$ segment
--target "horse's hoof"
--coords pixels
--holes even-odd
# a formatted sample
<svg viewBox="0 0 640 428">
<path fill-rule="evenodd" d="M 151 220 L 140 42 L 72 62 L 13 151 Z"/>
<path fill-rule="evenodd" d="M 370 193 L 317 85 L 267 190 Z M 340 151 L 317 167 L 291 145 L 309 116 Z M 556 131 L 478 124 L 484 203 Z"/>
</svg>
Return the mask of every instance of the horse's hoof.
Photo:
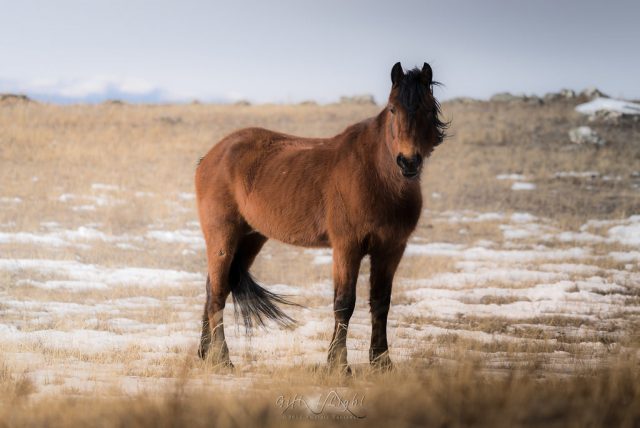
<svg viewBox="0 0 640 428">
<path fill-rule="evenodd" d="M 235 367 L 233 363 L 228 359 L 222 359 L 215 361 L 217 360 L 211 359 L 207 359 L 207 364 L 211 366 L 216 370 L 233 370 Z"/>
<path fill-rule="evenodd" d="M 387 353 L 385 353 L 371 360 L 370 363 L 373 368 L 377 370 L 384 371 L 391 371 L 394 367 L 392 362 Z"/>
<path fill-rule="evenodd" d="M 206 358 L 207 352 L 204 348 L 199 348 L 197 352 L 198 357 L 203 360 L 207 359 Z"/>
<path fill-rule="evenodd" d="M 215 365 L 218 367 L 225 369 L 233 370 L 235 367 L 231 361 L 232 360 L 227 359 L 227 360 L 222 361 Z"/>
<path fill-rule="evenodd" d="M 228 356 L 223 356 L 216 358 L 215 355 L 202 348 L 198 349 L 198 355 L 203 361 L 212 366 L 216 368 L 227 369 L 232 369 L 235 367 L 231 361 Z"/>
<path fill-rule="evenodd" d="M 389 361 L 388 362 L 382 363 L 372 363 L 372 365 L 376 371 L 377 370 L 384 372 L 392 371 L 394 368 L 393 362 Z"/>
<path fill-rule="evenodd" d="M 349 365 L 347 364 L 340 364 L 332 363 L 330 362 L 328 366 L 329 371 L 333 373 L 337 373 L 342 376 L 350 376 L 352 375 L 352 371 Z"/>
</svg>

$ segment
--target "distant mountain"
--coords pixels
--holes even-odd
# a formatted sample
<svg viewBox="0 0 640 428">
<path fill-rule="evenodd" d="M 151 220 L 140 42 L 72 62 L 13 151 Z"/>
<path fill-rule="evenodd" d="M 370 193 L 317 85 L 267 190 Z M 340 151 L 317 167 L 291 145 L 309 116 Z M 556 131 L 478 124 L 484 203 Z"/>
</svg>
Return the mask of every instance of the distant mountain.
<svg viewBox="0 0 640 428">
<path fill-rule="evenodd" d="M 30 98 L 38 101 L 59 104 L 67 104 L 86 103 L 93 104 L 111 100 L 118 100 L 129 103 L 155 104 L 164 103 L 188 102 L 198 99 L 203 102 L 226 103 L 234 101 L 223 97 L 193 97 L 176 95 L 158 86 L 149 83 L 141 79 L 129 78 L 121 78 L 110 76 L 97 76 L 86 79 L 46 80 L 38 80 L 27 82 L 20 82 L 5 80 L 0 80 L 0 93 L 18 93 L 25 94 Z"/>
<path fill-rule="evenodd" d="M 110 100 L 117 100 L 129 103 L 152 104 L 168 102 L 176 102 L 176 100 L 168 99 L 161 90 L 157 90 L 146 93 L 129 93 L 116 88 L 97 93 L 91 93 L 81 96 L 71 96 L 53 93 L 42 93 L 30 91 L 25 92 L 32 99 L 43 102 L 57 104 L 95 104 Z"/>
</svg>

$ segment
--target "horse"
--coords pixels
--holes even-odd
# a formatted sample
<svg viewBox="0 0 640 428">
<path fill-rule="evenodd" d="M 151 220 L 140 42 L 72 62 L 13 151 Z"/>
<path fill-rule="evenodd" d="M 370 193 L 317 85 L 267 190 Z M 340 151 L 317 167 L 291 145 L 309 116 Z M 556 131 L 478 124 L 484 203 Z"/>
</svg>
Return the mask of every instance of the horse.
<svg viewBox="0 0 640 428">
<path fill-rule="evenodd" d="M 391 369 L 386 329 L 393 279 L 407 243 L 418 222 L 422 209 L 422 200 L 420 180 L 423 162 L 443 140 L 448 123 L 441 121 L 440 105 L 433 94 L 432 68 L 427 64 L 404 72 L 399 61 L 391 69 L 391 89 L 387 105 L 378 115 L 350 126 L 333 138 L 304 138 L 260 128 L 248 128 L 235 131 L 214 145 L 200 161 L 195 174 L 197 209 L 206 245 L 207 266 L 206 295 L 198 355 L 222 366 L 232 367 L 224 332 L 223 312 L 228 295 L 232 294 L 237 318 L 239 312 L 248 331 L 255 325 L 264 327 L 266 319 L 290 327 L 295 321 L 284 313 L 277 304 L 293 304 L 289 300 L 260 286 L 249 273 L 250 267 L 266 241 L 271 238 L 296 246 L 333 248 L 333 307 L 335 322 L 327 360 L 330 367 L 349 374 L 346 343 L 348 324 L 355 308 L 357 280 L 361 262 L 366 255 L 370 255 L 370 307 L 372 327 L 369 359 L 374 368 Z"/>
</svg>

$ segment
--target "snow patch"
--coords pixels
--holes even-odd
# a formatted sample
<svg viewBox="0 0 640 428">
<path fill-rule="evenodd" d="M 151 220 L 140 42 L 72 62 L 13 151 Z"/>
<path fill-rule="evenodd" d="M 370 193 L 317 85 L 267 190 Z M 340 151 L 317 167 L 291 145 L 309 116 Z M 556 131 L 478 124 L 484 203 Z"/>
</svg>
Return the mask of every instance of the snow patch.
<svg viewBox="0 0 640 428">
<path fill-rule="evenodd" d="M 65 193 L 58 197 L 58 201 L 65 203 L 74 201 L 91 202 L 91 204 L 85 203 L 78 207 L 73 207 L 76 211 L 81 210 L 94 210 L 96 206 L 99 207 L 104 207 L 108 206 L 121 205 L 125 203 L 125 201 L 111 197 L 112 196 L 104 195 L 97 196 L 91 195 L 77 195 L 69 193 Z"/>
<path fill-rule="evenodd" d="M 640 114 L 640 104 L 618 99 L 598 97 L 592 101 L 576 106 L 575 110 L 580 113 L 585 114 L 594 114 L 598 111 L 603 110 L 632 115 Z"/>
<path fill-rule="evenodd" d="M 608 256 L 615 260 L 621 262 L 635 262 L 640 264 L 640 251 L 631 251 L 629 252 L 610 252 Z"/>
<path fill-rule="evenodd" d="M 116 185 L 107 184 L 99 183 L 94 183 L 90 186 L 93 190 L 114 191 L 119 191 L 120 187 Z"/>
<path fill-rule="evenodd" d="M 534 183 L 524 182 L 514 182 L 511 187 L 511 190 L 517 191 L 524 190 L 533 190 L 537 187 Z"/>
<path fill-rule="evenodd" d="M 445 289 L 424 287 L 406 292 L 415 301 L 409 305 L 397 305 L 393 307 L 394 312 L 412 316 L 420 316 L 426 313 L 431 316 L 455 319 L 461 314 L 482 317 L 501 317 L 513 319 L 525 319 L 540 316 L 569 315 L 573 317 L 592 318 L 602 313 L 609 313 L 618 309 L 625 304 L 626 296 L 615 293 L 625 288 L 597 277 L 581 281 L 560 280 L 556 282 L 544 283 L 524 288 L 501 288 L 495 287 L 459 289 Z M 506 303 L 485 303 L 502 299 Z M 633 311 L 638 307 L 627 309 Z"/>
<path fill-rule="evenodd" d="M 640 215 L 635 215 L 628 218 L 623 225 L 615 226 L 609 229 L 608 232 L 609 237 L 625 245 L 631 246 L 640 247 Z"/>
<path fill-rule="evenodd" d="M 406 256 L 450 256 L 452 257 L 459 256 L 464 246 L 459 244 L 443 243 L 415 244 L 412 243 L 407 245 L 404 254 Z"/>
<path fill-rule="evenodd" d="M 520 180 L 525 180 L 525 176 L 521 174 L 500 174 L 496 176 L 496 179 L 501 180 L 511 180 L 515 181 Z"/>
<path fill-rule="evenodd" d="M 501 221 L 505 219 L 505 215 L 501 213 L 490 212 L 482 213 L 471 211 L 446 211 L 440 214 L 440 218 L 435 218 L 434 221 L 443 221 L 451 223 L 471 223 L 482 222 Z"/>
<path fill-rule="evenodd" d="M 9 204 L 18 204 L 22 203 L 22 199 L 18 197 L 0 197 L 0 203 Z"/>
<path fill-rule="evenodd" d="M 180 286 L 185 283 L 201 282 L 205 279 L 201 274 L 175 270 L 138 267 L 111 268 L 90 264 L 84 264 L 76 261 L 66 260 L 31 259 L 0 259 L 0 270 L 15 272 L 34 271 L 44 274 L 59 277 L 54 280 L 41 283 L 35 282 L 29 284 L 43 288 L 62 288 L 71 289 L 75 287 L 80 289 L 101 288 L 109 286 L 132 285 L 143 287 L 165 286 Z M 64 280 L 60 280 L 59 276 L 65 276 Z"/>
<path fill-rule="evenodd" d="M 454 257 L 466 260 L 488 261 L 511 262 L 529 262 L 539 260 L 549 260 L 576 259 L 585 258 L 590 256 L 590 250 L 585 248 L 553 249 L 540 245 L 534 249 L 524 250 L 495 250 L 478 246 L 470 248 L 466 248 L 459 244 L 441 243 L 419 244 L 410 243 L 405 250 L 405 256 L 443 256 Z"/>
<path fill-rule="evenodd" d="M 597 178 L 600 174 L 596 171 L 586 171 L 582 172 L 570 171 L 563 171 L 559 172 L 556 172 L 554 175 L 555 178 Z"/>
<path fill-rule="evenodd" d="M 408 282 L 411 287 L 423 289 L 426 287 L 431 288 L 436 287 L 444 289 L 456 289 L 472 287 L 481 287 L 487 285 L 498 283 L 505 284 L 514 284 L 539 281 L 545 282 L 569 278 L 564 272 L 548 272 L 525 269 L 497 268 L 478 268 L 461 272 L 446 273 L 438 274 L 431 278 L 425 279 L 421 279 Z"/>
<path fill-rule="evenodd" d="M 94 241 L 111 242 L 136 241 L 141 239 L 125 235 L 121 236 L 108 235 L 92 227 L 85 226 L 81 226 L 74 230 L 55 230 L 57 225 L 54 221 L 48 226 L 44 226 L 50 229 L 54 229 L 54 231 L 43 233 L 19 232 L 12 233 L 6 232 L 0 232 L 0 243 L 10 243 L 31 244 L 46 245 L 54 247 L 62 247 L 75 246 L 81 248 L 90 248 L 84 243 Z"/>
<path fill-rule="evenodd" d="M 201 232 L 198 230 L 183 229 L 172 231 L 154 230 L 148 231 L 145 236 L 146 238 L 167 243 L 180 243 L 193 245 L 199 247 L 204 247 L 204 239 Z"/>
<path fill-rule="evenodd" d="M 500 225 L 499 227 L 502 231 L 505 239 L 510 240 L 523 239 L 533 237 L 542 237 L 544 233 L 549 231 L 551 228 L 547 226 L 534 223 L 527 223 L 516 226 L 508 225 Z"/>
<path fill-rule="evenodd" d="M 318 265 L 331 264 L 333 260 L 333 253 L 331 249 L 306 249 L 303 253 L 311 255 L 314 257 L 312 263 Z"/>
<path fill-rule="evenodd" d="M 513 213 L 510 218 L 513 222 L 519 223 L 532 222 L 537 220 L 539 219 L 535 216 L 529 213 Z"/>
</svg>

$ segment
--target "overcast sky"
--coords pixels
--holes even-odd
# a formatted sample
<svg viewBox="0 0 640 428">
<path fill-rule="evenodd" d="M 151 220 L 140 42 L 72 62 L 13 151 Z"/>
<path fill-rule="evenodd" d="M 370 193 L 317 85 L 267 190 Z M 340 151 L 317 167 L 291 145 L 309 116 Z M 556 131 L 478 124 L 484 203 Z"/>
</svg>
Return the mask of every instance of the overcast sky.
<svg viewBox="0 0 640 428">
<path fill-rule="evenodd" d="M 257 102 L 295 102 L 308 99 L 329 102 L 348 94 L 373 93 L 379 103 L 388 97 L 390 68 L 397 60 L 409 68 L 429 61 L 434 70 L 434 78 L 444 83 L 439 97 L 470 96 L 484 98 L 501 91 L 541 94 L 567 87 L 579 90 L 592 85 L 614 96 L 640 99 L 640 1 L 516 1 L 450 1 L 352 0 L 216 1 L 58 0 L 54 1 L 0 0 L 0 91 L 23 91 L 34 95 L 98 100 L 110 96 L 135 96 L 152 101 L 167 99 L 233 100 L 242 98 Z"/>
</svg>

